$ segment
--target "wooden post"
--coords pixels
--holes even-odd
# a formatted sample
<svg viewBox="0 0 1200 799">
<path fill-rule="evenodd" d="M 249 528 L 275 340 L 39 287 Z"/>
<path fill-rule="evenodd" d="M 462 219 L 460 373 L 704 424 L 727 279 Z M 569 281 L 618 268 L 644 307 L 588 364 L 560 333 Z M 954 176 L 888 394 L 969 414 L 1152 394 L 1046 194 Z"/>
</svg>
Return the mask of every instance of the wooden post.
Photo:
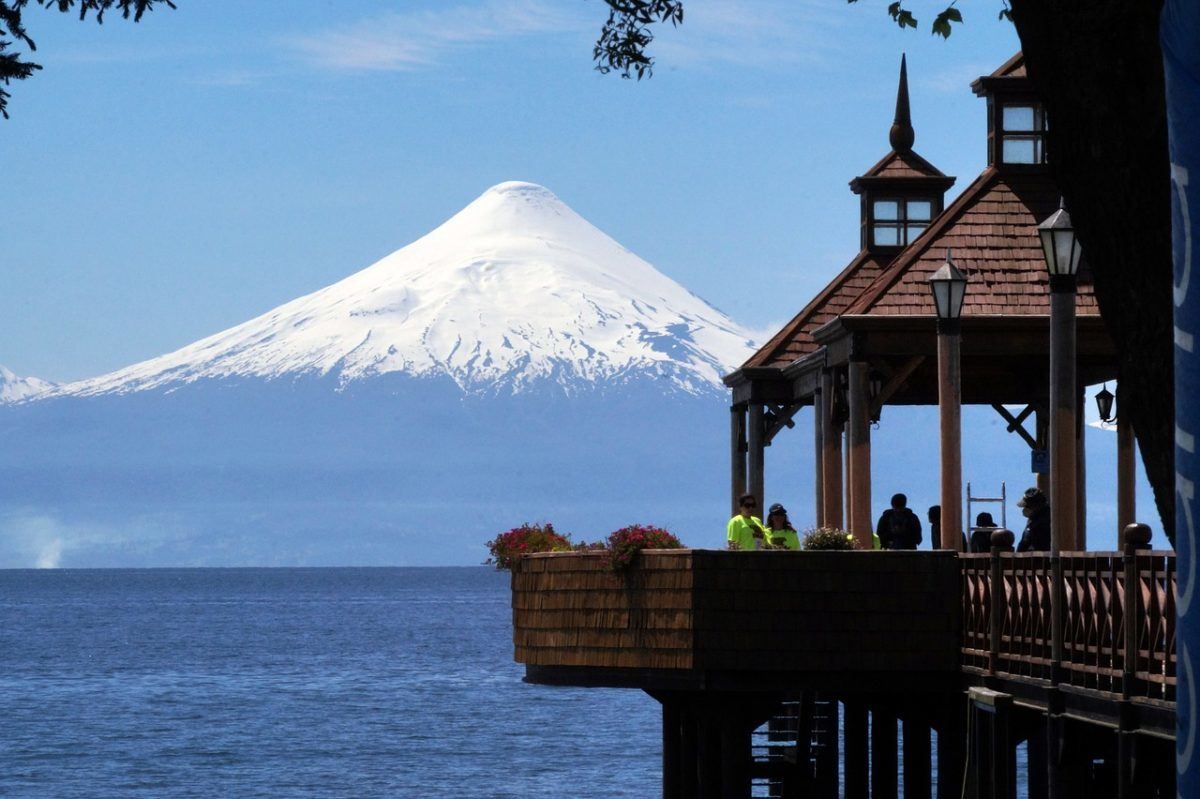
<svg viewBox="0 0 1200 799">
<path fill-rule="evenodd" d="M 1087 427 L 1083 413 L 1086 396 L 1086 387 L 1080 385 L 1077 401 L 1076 448 L 1076 533 L 1074 542 L 1076 551 L 1087 551 L 1087 503 L 1086 480 L 1086 435 Z"/>
<path fill-rule="evenodd" d="M 824 465 L 823 469 L 824 487 L 824 510 L 826 526 L 838 528 L 842 527 L 842 475 L 841 452 L 841 432 L 833 425 L 832 410 L 834 387 L 834 377 L 831 370 L 825 370 L 822 374 L 822 392 L 825 398 L 822 404 L 822 435 L 824 450 Z"/>
<path fill-rule="evenodd" d="M 680 715 L 679 758 L 681 768 L 680 775 L 680 796 L 685 799 L 698 796 L 698 730 L 696 717 L 691 703 L 681 703 Z"/>
<path fill-rule="evenodd" d="M 928 724 L 918 721 L 904 720 L 902 724 L 904 757 L 903 762 L 904 775 L 903 784 L 903 799 L 931 799 L 931 753 L 930 730 Z"/>
<path fill-rule="evenodd" d="M 943 549 L 962 551 L 961 402 L 960 336 L 958 320 L 939 320 L 937 337 L 941 472 L 940 504 L 941 508 L 941 539 Z"/>
<path fill-rule="evenodd" d="M 863 361 L 851 361 L 849 365 L 849 432 L 848 451 L 850 458 L 847 480 L 850 503 L 849 529 L 853 534 L 859 549 L 872 549 L 871 487 L 870 406 L 869 365 Z"/>
<path fill-rule="evenodd" d="M 868 755 L 868 728 L 866 707 L 858 700 L 844 701 L 844 763 L 845 799 L 867 799 L 869 766 Z"/>
<path fill-rule="evenodd" d="M 845 522 L 844 529 L 848 529 L 852 521 L 853 485 L 850 477 L 851 473 L 851 450 L 849 444 L 848 430 L 844 430 L 841 434 L 844 466 L 843 472 L 844 502 L 844 514 L 843 518 Z"/>
<path fill-rule="evenodd" d="M 1044 405 L 1039 404 L 1035 411 L 1035 429 L 1038 448 L 1048 452 L 1049 448 L 1049 414 Z M 1045 496 L 1049 497 L 1050 491 L 1049 473 L 1038 473 L 1035 477 L 1035 485 Z"/>
<path fill-rule="evenodd" d="M 722 745 L 721 726 L 718 720 L 714 718 L 708 708 L 697 708 L 697 755 L 696 760 L 698 789 L 695 795 L 702 799 L 722 799 Z"/>
<path fill-rule="evenodd" d="M 736 405 L 731 408 L 731 515 L 735 515 L 740 511 L 738 503 L 739 497 L 746 493 L 747 451 L 747 445 L 745 436 L 746 424 L 746 407 L 742 405 Z"/>
<path fill-rule="evenodd" d="M 839 776 L 839 710 L 840 706 L 838 702 L 830 700 L 827 696 L 821 696 L 825 712 L 820 742 L 821 747 L 817 753 L 815 781 L 813 796 L 822 799 L 837 799 L 840 793 Z"/>
<path fill-rule="evenodd" d="M 988 666 L 988 674 L 994 677 L 997 673 L 1001 646 L 1003 618 L 1007 600 L 1006 588 L 1003 577 L 1001 553 L 1006 551 L 1004 537 L 992 534 L 990 565 L 990 613 L 989 622 L 990 632 Z M 1009 530 L 997 531 L 1009 534 L 1006 541 L 1011 542 L 1013 535 Z"/>
<path fill-rule="evenodd" d="M 898 750 L 896 715 L 892 712 L 875 708 L 871 712 L 871 799 L 897 799 L 898 791 Z"/>
<path fill-rule="evenodd" d="M 758 402 L 752 402 L 749 407 L 748 422 L 748 487 L 747 492 L 755 496 L 760 515 L 764 513 L 764 461 L 765 457 L 764 422 L 764 406 Z"/>
<path fill-rule="evenodd" d="M 939 720 L 937 750 L 938 779 L 937 795 L 938 799 L 962 799 L 962 789 L 965 766 L 966 714 L 966 704 L 961 693 L 955 692 L 950 695 Z"/>
<path fill-rule="evenodd" d="M 1035 724 L 1031 726 L 1027 742 L 1027 777 L 1028 799 L 1046 799 L 1048 787 L 1045 729 L 1045 724 Z"/>
<path fill-rule="evenodd" d="M 1117 428 L 1118 441 L 1117 458 L 1117 501 L 1118 533 L 1124 531 L 1127 526 L 1135 522 L 1136 508 L 1135 471 L 1136 467 L 1133 428 L 1125 416 L 1118 417 Z"/>
<path fill-rule="evenodd" d="M 1073 550 L 1076 540 L 1077 519 L 1076 438 L 1077 394 L 1075 359 L 1076 347 L 1074 279 L 1051 281 L 1050 383 L 1050 495 L 1052 555 Z"/>
<path fill-rule="evenodd" d="M 682 738 L 683 716 L 677 700 L 664 696 L 661 700 L 662 714 L 662 777 L 663 799 L 685 799 L 682 789 L 683 766 L 682 757 Z"/>
<path fill-rule="evenodd" d="M 825 527 L 824 498 L 824 448 L 822 434 L 822 409 L 825 395 L 819 388 L 814 394 L 814 400 L 813 404 L 814 414 L 813 428 L 814 432 L 814 516 L 816 527 Z"/>
<path fill-rule="evenodd" d="M 746 726 L 742 716 L 733 706 L 725 708 L 720 725 L 721 771 L 721 799 L 750 799 L 751 790 L 749 768 L 751 757 L 751 730 Z"/>
</svg>

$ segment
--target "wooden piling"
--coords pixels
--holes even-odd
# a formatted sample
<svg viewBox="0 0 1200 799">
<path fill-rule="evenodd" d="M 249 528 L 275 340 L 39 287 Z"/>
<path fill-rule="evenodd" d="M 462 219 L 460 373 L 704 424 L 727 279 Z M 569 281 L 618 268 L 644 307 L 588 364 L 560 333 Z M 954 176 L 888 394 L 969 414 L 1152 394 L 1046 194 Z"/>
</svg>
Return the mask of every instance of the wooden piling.
<svg viewBox="0 0 1200 799">
<path fill-rule="evenodd" d="M 898 799 L 898 758 L 897 721 L 895 713 L 887 709 L 876 707 L 871 710 L 871 799 Z"/>
</svg>

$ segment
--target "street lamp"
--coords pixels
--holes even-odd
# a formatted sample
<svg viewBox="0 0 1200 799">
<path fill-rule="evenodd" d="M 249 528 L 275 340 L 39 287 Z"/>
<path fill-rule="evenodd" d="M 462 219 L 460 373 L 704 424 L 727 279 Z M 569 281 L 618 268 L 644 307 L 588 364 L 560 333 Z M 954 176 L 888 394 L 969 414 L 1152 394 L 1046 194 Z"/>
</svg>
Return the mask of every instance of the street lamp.
<svg viewBox="0 0 1200 799">
<path fill-rule="evenodd" d="M 1076 406 L 1077 402 L 1075 309 L 1076 279 L 1081 253 L 1069 215 L 1060 200 L 1060 208 L 1038 226 L 1050 283 L 1050 459 L 1051 561 L 1052 579 L 1051 602 L 1052 681 L 1058 682 L 1064 654 L 1064 616 L 1066 603 L 1061 554 L 1064 543 L 1074 549 L 1076 526 L 1077 492 Z"/>
<path fill-rule="evenodd" d="M 962 551 L 961 468 L 961 423 L 960 318 L 965 297 L 967 280 L 957 267 L 948 248 L 945 262 L 928 280 L 937 315 L 938 390 L 940 431 L 941 482 L 940 492 L 941 508 L 941 541 L 933 543 L 939 548 Z"/>
<path fill-rule="evenodd" d="M 1108 391 L 1106 383 L 1102 389 L 1095 397 L 1100 418 L 1103 422 L 1111 424 L 1116 418 L 1113 412 L 1114 396 L 1112 392 Z"/>
<path fill-rule="evenodd" d="M 1074 549 L 1077 523 L 1076 514 L 1076 416 L 1077 412 L 1075 295 L 1081 252 L 1070 217 L 1060 201 L 1060 208 L 1038 226 L 1050 284 L 1050 469 L 1051 545 L 1052 555 L 1065 547 Z"/>
</svg>

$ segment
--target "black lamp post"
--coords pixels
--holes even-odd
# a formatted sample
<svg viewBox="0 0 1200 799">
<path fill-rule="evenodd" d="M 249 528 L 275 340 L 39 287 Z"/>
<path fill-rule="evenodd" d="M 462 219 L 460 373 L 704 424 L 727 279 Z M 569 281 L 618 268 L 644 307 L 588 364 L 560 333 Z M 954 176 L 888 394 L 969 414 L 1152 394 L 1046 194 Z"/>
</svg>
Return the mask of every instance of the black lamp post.
<svg viewBox="0 0 1200 799">
<path fill-rule="evenodd" d="M 938 548 L 962 551 L 961 471 L 961 421 L 960 318 L 964 302 L 967 280 L 954 263 L 951 252 L 947 250 L 946 261 L 928 280 L 937 315 L 938 391 L 939 403 L 941 475 L 940 497 L 941 505 L 941 542 L 933 542 Z"/>
</svg>

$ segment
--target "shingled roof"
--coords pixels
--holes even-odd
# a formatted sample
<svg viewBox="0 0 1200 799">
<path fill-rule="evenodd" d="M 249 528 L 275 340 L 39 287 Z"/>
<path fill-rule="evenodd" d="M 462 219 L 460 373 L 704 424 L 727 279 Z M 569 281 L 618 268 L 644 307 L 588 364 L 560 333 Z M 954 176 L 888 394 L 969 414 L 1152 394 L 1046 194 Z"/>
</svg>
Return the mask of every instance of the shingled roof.
<svg viewBox="0 0 1200 799">
<path fill-rule="evenodd" d="M 1032 173 L 1005 174 L 990 166 L 952 203 L 912 245 L 905 249 L 843 313 L 858 315 L 931 315 L 935 313 L 927 279 L 945 260 L 948 248 L 969 281 L 962 315 L 1049 315 L 1048 278 L 1036 226 L 1059 206 L 1059 189 L 1048 175 Z M 1100 315 L 1086 263 L 1081 266 L 1077 299 L 1077 312 L 1082 315 Z"/>
<path fill-rule="evenodd" d="M 741 368 L 766 367 L 781 368 L 819 348 L 812 336 L 812 332 L 844 312 L 858 296 L 878 278 L 887 262 L 866 251 L 862 251 L 798 314 L 748 360 Z"/>
</svg>

